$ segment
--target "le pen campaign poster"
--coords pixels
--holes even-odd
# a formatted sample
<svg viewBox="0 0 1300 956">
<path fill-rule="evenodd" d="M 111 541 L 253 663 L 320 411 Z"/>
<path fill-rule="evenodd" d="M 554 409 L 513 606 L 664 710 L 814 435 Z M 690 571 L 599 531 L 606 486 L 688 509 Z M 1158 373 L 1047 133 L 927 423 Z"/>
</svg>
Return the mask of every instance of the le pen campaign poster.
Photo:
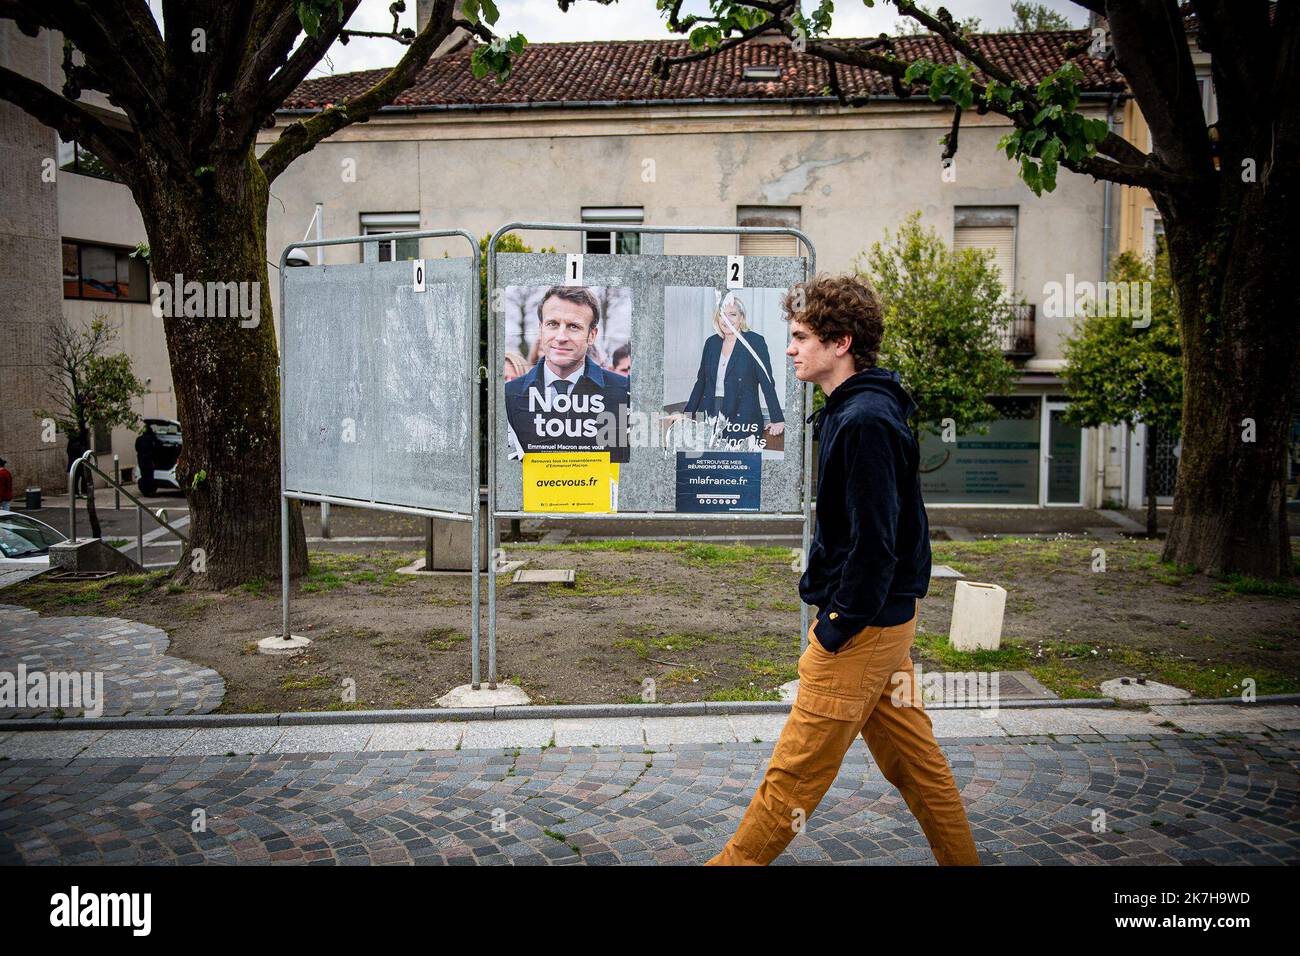
<svg viewBox="0 0 1300 956">
<path fill-rule="evenodd" d="M 759 512 L 762 459 L 782 459 L 785 453 L 784 416 L 781 399 L 786 387 L 788 329 L 782 304 L 786 290 L 775 288 L 736 289 L 725 292 L 705 287 L 666 287 L 664 377 L 665 447 L 676 453 L 676 510 L 680 512 Z"/>
</svg>

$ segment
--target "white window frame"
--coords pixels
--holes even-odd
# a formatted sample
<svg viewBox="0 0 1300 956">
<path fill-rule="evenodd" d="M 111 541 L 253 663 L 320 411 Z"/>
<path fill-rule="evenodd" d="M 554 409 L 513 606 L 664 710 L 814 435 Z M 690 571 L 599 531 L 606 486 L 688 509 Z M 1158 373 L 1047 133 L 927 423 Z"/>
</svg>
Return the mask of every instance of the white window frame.
<svg viewBox="0 0 1300 956">
<path fill-rule="evenodd" d="M 418 231 L 420 227 L 420 213 L 364 213 L 360 214 L 361 235 L 369 235 Z M 397 261 L 397 240 L 389 240 L 385 243 L 367 242 L 362 244 L 362 262 L 380 262 L 379 248 L 385 244 L 389 246 L 389 261 Z"/>
<path fill-rule="evenodd" d="M 615 227 L 619 225 L 644 225 L 644 207 L 632 207 L 581 207 L 581 222 L 586 223 L 599 224 L 608 223 L 611 228 L 607 230 L 595 230 L 582 233 L 582 250 L 584 254 L 618 254 L 618 247 L 620 231 Z M 608 237 L 609 253 L 594 253 L 590 247 L 590 239 L 595 236 Z M 638 252 L 640 245 L 640 233 L 630 233 L 638 238 Z"/>
</svg>

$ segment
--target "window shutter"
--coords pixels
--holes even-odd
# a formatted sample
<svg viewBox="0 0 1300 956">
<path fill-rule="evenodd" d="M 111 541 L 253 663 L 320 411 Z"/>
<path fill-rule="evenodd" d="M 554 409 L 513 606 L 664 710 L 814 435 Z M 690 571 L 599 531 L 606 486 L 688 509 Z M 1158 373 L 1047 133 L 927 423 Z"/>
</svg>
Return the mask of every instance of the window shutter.
<svg viewBox="0 0 1300 956">
<path fill-rule="evenodd" d="M 741 234 L 739 245 L 739 254 L 743 256 L 786 256 L 793 257 L 799 255 L 798 241 L 795 237 L 786 235 L 747 235 Z"/>
<path fill-rule="evenodd" d="M 737 206 L 737 225 L 741 227 L 771 227 L 800 228 L 801 207 Z M 784 235 L 745 235 L 741 234 L 738 243 L 738 254 L 750 256 L 783 256 L 796 257 L 800 255 L 800 243 L 796 237 Z"/>
<path fill-rule="evenodd" d="M 965 249 L 975 249 L 991 251 L 993 255 L 993 263 L 999 271 L 1004 289 L 1010 294 L 1014 290 L 1015 280 L 1014 261 L 1015 239 L 1015 231 L 1013 226 L 959 226 L 954 229 L 953 247 L 955 252 Z"/>
</svg>

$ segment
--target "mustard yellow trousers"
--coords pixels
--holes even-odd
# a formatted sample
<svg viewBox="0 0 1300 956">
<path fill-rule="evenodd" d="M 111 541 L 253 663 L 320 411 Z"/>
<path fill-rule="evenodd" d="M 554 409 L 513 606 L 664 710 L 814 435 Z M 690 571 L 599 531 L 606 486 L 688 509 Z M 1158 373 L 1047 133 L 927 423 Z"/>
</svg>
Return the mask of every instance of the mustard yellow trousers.
<svg viewBox="0 0 1300 956">
<path fill-rule="evenodd" d="M 901 793 L 923 831 L 940 866 L 980 864 L 966 814 L 948 764 L 935 739 L 909 657 L 918 618 L 911 620 L 898 626 L 865 628 L 833 655 L 823 649 L 810 629 L 807 646 L 798 663 L 799 691 L 763 778 L 733 838 L 707 865 L 767 865 L 780 854 L 800 830 L 831 785 L 852 742 L 860 733 L 884 776 Z"/>
</svg>

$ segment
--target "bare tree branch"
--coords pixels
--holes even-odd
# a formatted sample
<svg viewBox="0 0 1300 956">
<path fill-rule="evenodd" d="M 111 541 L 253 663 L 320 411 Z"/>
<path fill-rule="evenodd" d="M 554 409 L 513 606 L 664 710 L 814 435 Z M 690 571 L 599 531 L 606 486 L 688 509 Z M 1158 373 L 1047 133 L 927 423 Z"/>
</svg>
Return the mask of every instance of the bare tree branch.
<svg viewBox="0 0 1300 956">
<path fill-rule="evenodd" d="M 381 108 L 391 103 L 398 94 L 412 85 L 434 51 L 455 29 L 452 15 L 454 8 L 454 0 L 436 0 L 424 29 L 418 34 L 394 68 L 371 88 L 352 100 L 331 107 L 311 117 L 289 125 L 259 160 L 268 181 L 272 181 L 295 159 L 315 146 L 318 142 L 350 124 L 366 120 Z"/>
<path fill-rule="evenodd" d="M 0 67 L 0 98 L 14 104 L 45 125 L 55 130 L 67 141 L 79 141 L 87 146 L 126 182 L 131 182 L 135 174 L 134 166 L 138 155 L 138 145 L 133 136 L 110 127 L 78 104 L 61 96 L 42 84 L 6 68 Z"/>
</svg>

